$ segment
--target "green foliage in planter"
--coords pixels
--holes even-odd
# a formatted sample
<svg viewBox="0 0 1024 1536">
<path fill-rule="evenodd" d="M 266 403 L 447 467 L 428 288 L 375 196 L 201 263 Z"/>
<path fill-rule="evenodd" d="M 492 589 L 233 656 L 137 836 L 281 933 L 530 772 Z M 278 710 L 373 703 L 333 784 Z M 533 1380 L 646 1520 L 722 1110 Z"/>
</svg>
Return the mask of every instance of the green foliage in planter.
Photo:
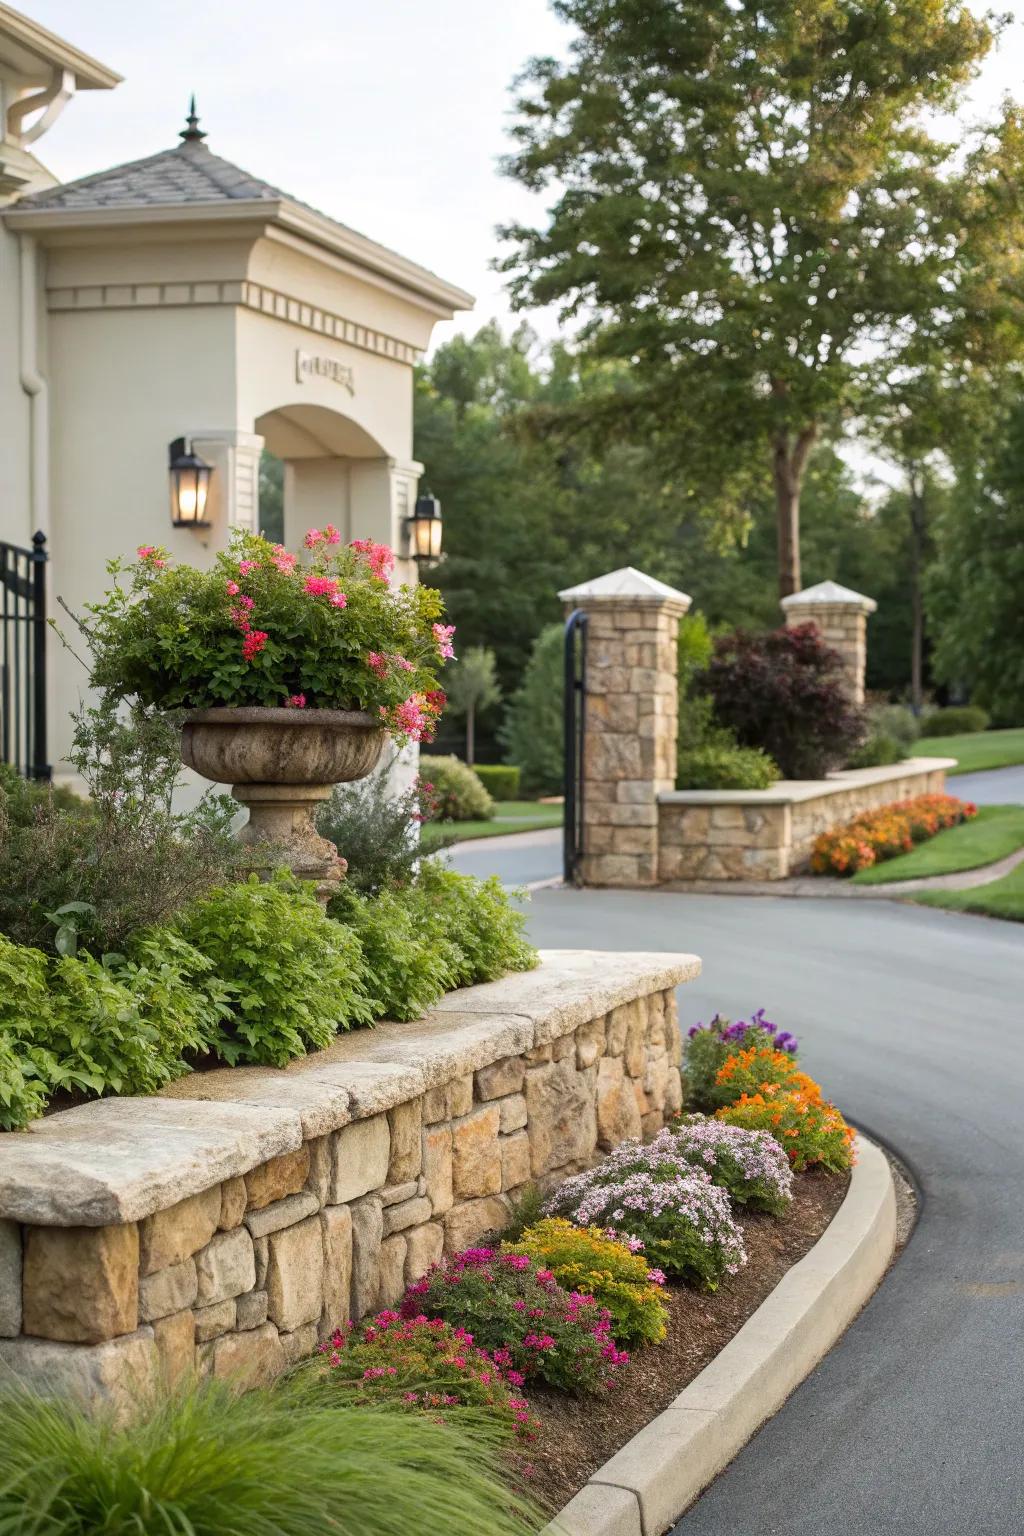
<svg viewBox="0 0 1024 1536">
<path fill-rule="evenodd" d="M 451 988 L 451 966 L 446 946 L 439 944 L 431 925 L 422 921 L 422 908 L 408 889 L 382 890 L 368 900 L 344 886 L 330 903 L 330 916 L 356 935 L 361 949 L 367 987 L 372 988 L 378 1016 L 399 1021 L 418 1018 Z"/>
<path fill-rule="evenodd" d="M 888 704 L 870 707 L 867 713 L 868 736 L 847 761 L 850 767 L 866 767 L 886 765 L 905 760 L 920 734 L 919 723 L 911 710 L 905 706 Z"/>
<path fill-rule="evenodd" d="M 413 911 L 445 958 L 449 989 L 476 984 L 510 972 L 529 970 L 538 964 L 537 952 L 524 938 L 525 916 L 511 905 L 508 895 L 495 875 L 483 881 L 454 871 L 439 861 L 425 860 L 410 896 Z"/>
<path fill-rule="evenodd" d="M 365 895 L 408 884 L 413 880 L 422 855 L 419 826 L 434 815 L 435 799 L 432 791 L 424 790 L 422 775 L 406 794 L 394 795 L 386 772 L 382 770 L 359 782 L 336 786 L 330 799 L 322 807 L 317 818 L 317 830 L 334 844 L 349 863 L 344 886 Z M 435 849 L 446 846 L 452 838 L 434 844 Z"/>
<path fill-rule="evenodd" d="M 424 756 L 420 758 L 420 782 L 426 795 L 429 795 L 434 808 L 432 819 L 443 821 L 469 821 L 490 819 L 494 813 L 493 800 L 472 768 L 451 755 L 442 757 Z"/>
<path fill-rule="evenodd" d="M 255 534 L 235 532 L 230 546 L 207 571 L 173 564 L 164 551 L 141 545 L 135 563 L 110 562 L 108 569 L 115 583 L 102 602 L 90 606 L 86 629 L 94 655 L 93 684 L 164 710 L 189 710 L 217 706 L 279 706 L 362 709 L 383 717 L 397 735 L 426 739 L 444 701 L 439 691 L 438 668 L 451 647 L 439 594 L 425 586 L 390 588 L 387 578 L 394 561 L 388 548 L 365 541 L 342 547 L 336 529 L 307 534 L 308 563 Z"/>
<path fill-rule="evenodd" d="M 46 957 L 37 951 L 18 946 L 0 936 L 0 1129 L 9 1130 L 22 1127 L 42 1112 L 48 1096 L 46 1079 L 22 1042 L 33 1022 L 49 1018 L 49 1004 Z"/>
<path fill-rule="evenodd" d="M 509 759 L 521 768 L 523 790 L 530 792 L 560 792 L 563 781 L 564 630 L 562 624 L 556 623 L 544 628 L 534 642 L 518 688 L 511 697 L 499 735 Z"/>
<path fill-rule="evenodd" d="M 970 705 L 936 709 L 922 717 L 920 734 L 927 737 L 939 737 L 948 735 L 971 734 L 985 731 L 989 727 L 990 718 L 987 712 L 978 706 Z"/>
<path fill-rule="evenodd" d="M 292 1058 L 328 1045 L 338 1031 L 369 1023 L 380 1013 L 377 1001 L 369 992 L 362 950 L 355 932 L 327 917 L 311 888 L 283 875 L 266 884 L 253 875 L 246 882 L 222 888 L 196 903 L 178 918 L 177 932 L 211 961 L 214 974 L 231 989 L 232 1017 L 215 1042 L 216 1052 L 231 1064 L 256 1063 L 283 1066 Z"/>
<path fill-rule="evenodd" d="M 725 744 L 708 744 L 679 752 L 677 762 L 677 789 L 735 790 L 759 790 L 769 788 L 780 777 L 778 768 L 766 753 L 758 749 Z"/>
<path fill-rule="evenodd" d="M 521 770 L 517 765 L 503 764 L 474 764 L 473 770 L 489 794 L 497 801 L 513 801 L 519 798 L 520 790 Z"/>
<path fill-rule="evenodd" d="M 172 798 L 181 774 L 178 721 L 134 709 L 125 718 L 110 695 L 75 717 L 75 736 L 69 757 L 91 791 L 89 802 L 43 787 L 0 781 L 0 932 L 26 945 L 56 953 L 59 928 L 66 929 L 63 952 L 82 948 L 96 955 L 125 949 L 133 934 L 169 919 L 192 898 L 223 882 L 248 856 L 228 830 L 238 805 L 224 797 L 210 795 L 188 814 L 175 812 Z M 72 905 L 71 922 L 52 916 Z"/>
<path fill-rule="evenodd" d="M 222 1383 L 208 1382 L 155 1401 L 123 1423 L 110 1411 L 89 1411 L 71 1401 L 40 1398 L 8 1388 L 0 1405 L 0 1530 L 12 1536 L 222 1536 L 322 1536 L 326 1531 L 364 1536 L 406 1536 L 415 1531 L 437 1531 L 452 1536 L 525 1536 L 541 1523 L 527 1502 L 511 1491 L 499 1473 L 499 1452 L 506 1439 L 485 1423 L 439 1424 L 404 1412 L 303 1400 L 294 1393 L 266 1390 L 242 1393 Z"/>
</svg>

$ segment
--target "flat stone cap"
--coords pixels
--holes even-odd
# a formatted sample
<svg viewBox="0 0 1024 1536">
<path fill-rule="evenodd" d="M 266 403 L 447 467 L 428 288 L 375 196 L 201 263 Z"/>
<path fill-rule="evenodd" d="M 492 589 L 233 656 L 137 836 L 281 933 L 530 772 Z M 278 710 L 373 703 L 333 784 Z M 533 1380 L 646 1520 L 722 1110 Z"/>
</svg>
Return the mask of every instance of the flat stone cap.
<svg viewBox="0 0 1024 1536">
<path fill-rule="evenodd" d="M 674 603 L 686 611 L 693 601 L 690 596 L 632 567 L 628 566 L 557 593 L 563 602 L 615 602 L 625 605 L 636 603 Z"/>
<path fill-rule="evenodd" d="M 787 611 L 801 607 L 836 606 L 846 606 L 855 607 L 865 614 L 874 613 L 877 609 L 877 602 L 867 596 L 860 594 L 833 581 L 828 580 L 788 596 L 781 600 L 781 607 Z"/>
</svg>

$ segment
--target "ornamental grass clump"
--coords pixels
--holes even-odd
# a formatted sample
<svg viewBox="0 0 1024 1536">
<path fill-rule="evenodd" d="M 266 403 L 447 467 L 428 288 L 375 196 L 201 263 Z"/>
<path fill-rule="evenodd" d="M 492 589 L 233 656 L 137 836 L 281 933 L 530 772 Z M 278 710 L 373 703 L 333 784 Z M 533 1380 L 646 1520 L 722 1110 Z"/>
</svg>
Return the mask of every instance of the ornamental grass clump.
<svg viewBox="0 0 1024 1536">
<path fill-rule="evenodd" d="M 771 1084 L 788 1091 L 804 1093 L 811 1100 L 821 1100 L 821 1086 L 798 1068 L 791 1055 L 784 1051 L 754 1046 L 735 1052 L 726 1058 L 716 1074 L 710 1097 L 715 1109 L 733 1103 L 745 1093 L 759 1092 Z"/>
<path fill-rule="evenodd" d="M 945 795 L 924 795 L 863 814 L 844 826 L 820 835 L 815 842 L 810 860 L 812 872 L 817 874 L 850 875 L 883 861 L 911 851 L 915 845 L 977 816 L 977 808 L 973 803 Z"/>
<path fill-rule="evenodd" d="M 779 1029 L 777 1025 L 766 1018 L 764 1009 L 760 1008 L 752 1014 L 751 1019 L 732 1022 L 718 1014 L 709 1023 L 693 1026 L 688 1032 L 683 1063 L 688 1103 L 695 1110 L 708 1111 L 715 1107 L 713 1092 L 717 1072 L 730 1055 L 738 1050 L 751 1047 L 765 1047 L 785 1052 L 795 1058 L 798 1052 L 798 1040 L 788 1031 Z"/>
<path fill-rule="evenodd" d="M 652 1146 L 663 1141 L 693 1166 L 704 1169 L 716 1184 L 725 1189 L 736 1203 L 777 1216 L 784 1216 L 792 1201 L 793 1171 L 785 1154 L 775 1139 L 765 1130 L 748 1130 L 699 1115 L 686 1115 L 658 1134 Z"/>
<path fill-rule="evenodd" d="M 544 1218 L 526 1229 L 515 1243 L 503 1244 L 503 1251 L 523 1253 L 549 1270 L 564 1289 L 589 1295 L 610 1313 L 613 1337 L 621 1344 L 632 1347 L 661 1341 L 665 1337 L 668 1314 L 660 1293 L 665 1279 L 660 1271 L 651 1269 L 641 1253 L 631 1251 L 628 1245 L 607 1235 L 595 1227 L 580 1228 L 561 1218 Z"/>
<path fill-rule="evenodd" d="M 735 1103 L 717 1111 L 716 1119 L 747 1130 L 766 1130 L 778 1141 L 788 1157 L 795 1173 L 816 1166 L 829 1173 L 843 1173 L 851 1167 L 854 1159 L 854 1129 L 848 1125 L 835 1105 L 822 1102 L 820 1098 L 772 1084 L 755 1094 L 743 1094 Z"/>
<path fill-rule="evenodd" d="M 612 1384 L 615 1371 L 629 1360 L 628 1353 L 618 1348 L 612 1332 L 610 1313 L 591 1296 L 564 1290 L 550 1271 L 524 1254 L 477 1248 L 455 1255 L 429 1271 L 425 1277 L 408 1288 L 402 1304 L 402 1316 L 439 1317 L 464 1331 L 466 1342 L 487 1351 L 491 1360 L 504 1371 L 506 1380 L 517 1386 L 534 1377 L 572 1393 L 593 1393 Z"/>
<path fill-rule="evenodd" d="M 164 550 L 143 544 L 131 565 L 116 560 L 107 565 L 114 585 L 102 601 L 88 606 L 84 627 L 94 654 L 92 685 L 164 710 L 194 710 L 220 706 L 244 706 L 364 710 L 379 718 L 398 739 L 430 740 L 445 700 L 439 681 L 440 665 L 452 656 L 452 627 L 444 624 L 441 595 L 424 585 L 391 587 L 394 554 L 385 546 L 363 539 L 344 546 L 337 528 L 308 531 L 302 558 L 255 534 L 235 530 L 229 547 L 205 570 L 174 564 Z"/>
<path fill-rule="evenodd" d="M 601 1226 L 613 1237 L 639 1242 L 650 1266 L 708 1291 L 716 1290 L 726 1274 L 734 1274 L 747 1262 L 741 1228 L 735 1223 L 728 1192 L 715 1184 L 706 1169 L 696 1167 L 662 1141 L 645 1146 L 631 1140 L 621 1144 L 599 1166 L 568 1178 L 546 1203 L 547 1214 L 563 1215 L 579 1227 Z"/>
<path fill-rule="evenodd" d="M 338 1329 L 320 1348 L 320 1358 L 300 1369 L 294 1380 L 305 1392 L 316 1394 L 321 1400 L 366 1405 L 382 1404 L 429 1415 L 437 1421 L 474 1424 L 480 1419 L 497 1425 L 511 1438 L 526 1441 L 534 1439 L 538 1425 L 519 1389 L 522 1376 L 513 1371 L 514 1381 L 485 1349 L 477 1348 L 467 1330 L 453 1327 L 441 1318 L 407 1317 L 386 1309 L 367 1322 Z"/>
<path fill-rule="evenodd" d="M 7 1536 L 253 1536 L 406 1536 L 423 1530 L 453 1536 L 526 1536 L 540 1527 L 539 1513 L 510 1487 L 501 1463 L 505 1437 L 484 1421 L 470 1426 L 377 1408 L 300 1401 L 288 1390 L 260 1390 L 241 1394 L 224 1383 L 209 1381 L 156 1401 L 123 1422 L 108 1410 L 87 1410 L 71 1400 L 43 1398 L 6 1388 L 0 1404 L 0 1530 Z"/>
</svg>

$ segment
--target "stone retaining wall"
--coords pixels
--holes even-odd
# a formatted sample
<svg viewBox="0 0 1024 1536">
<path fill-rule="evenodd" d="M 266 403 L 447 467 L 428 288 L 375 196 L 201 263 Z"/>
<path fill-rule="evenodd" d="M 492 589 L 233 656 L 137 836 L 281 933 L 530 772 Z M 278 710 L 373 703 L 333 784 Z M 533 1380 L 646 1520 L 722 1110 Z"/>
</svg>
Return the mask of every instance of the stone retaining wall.
<svg viewBox="0 0 1024 1536">
<path fill-rule="evenodd" d="M 421 1021 L 356 1032 L 283 1071 L 252 1068 L 193 1074 L 155 1098 L 107 1100 L 52 1115 L 23 1133 L 0 1135 L 0 1363 L 36 1387 L 125 1405 L 162 1375 L 174 1382 L 189 1371 L 265 1382 L 313 1350 L 335 1326 L 394 1302 L 434 1261 L 505 1225 L 512 1200 L 532 1179 L 549 1186 L 630 1135 L 652 1136 L 681 1102 L 675 986 L 698 975 L 701 963 L 692 956 L 564 951 L 544 954 L 540 969 L 451 995 Z"/>
<path fill-rule="evenodd" d="M 817 835 L 845 824 L 861 813 L 927 793 L 943 793 L 947 768 L 955 765 L 951 759 L 919 758 L 879 768 L 843 771 L 818 782 L 781 781 L 766 791 L 676 791 L 658 796 L 659 878 L 662 882 L 713 880 L 781 880 L 806 868 Z"/>
</svg>

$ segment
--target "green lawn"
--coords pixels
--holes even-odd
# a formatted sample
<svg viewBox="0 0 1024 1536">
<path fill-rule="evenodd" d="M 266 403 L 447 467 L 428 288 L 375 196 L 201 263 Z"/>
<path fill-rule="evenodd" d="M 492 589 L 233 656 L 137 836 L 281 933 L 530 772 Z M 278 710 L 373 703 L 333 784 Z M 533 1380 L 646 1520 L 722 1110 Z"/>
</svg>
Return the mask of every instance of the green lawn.
<svg viewBox="0 0 1024 1536">
<path fill-rule="evenodd" d="M 1020 864 L 1001 879 L 973 889 L 961 891 L 929 891 L 916 893 L 913 899 L 918 902 L 941 908 L 982 914 L 994 917 L 1024 922 L 1024 864 Z"/>
<path fill-rule="evenodd" d="M 871 885 L 945 874 L 982 867 L 1012 853 L 1024 845 L 1024 806 L 981 806 L 977 819 L 940 833 L 908 853 L 863 870 L 853 877 L 854 884 Z"/>
<path fill-rule="evenodd" d="M 563 806 L 556 804 L 545 804 L 529 801 L 495 802 L 495 815 L 493 819 L 482 821 L 427 823 L 421 830 L 421 843 L 427 851 L 441 843 L 453 839 L 460 841 L 562 826 Z"/>
<path fill-rule="evenodd" d="M 948 771 L 950 775 L 1000 768 L 1024 763 L 1024 727 L 1011 729 L 938 737 L 922 738 L 912 746 L 914 756 L 944 756 L 957 758 L 957 767 Z"/>
</svg>

